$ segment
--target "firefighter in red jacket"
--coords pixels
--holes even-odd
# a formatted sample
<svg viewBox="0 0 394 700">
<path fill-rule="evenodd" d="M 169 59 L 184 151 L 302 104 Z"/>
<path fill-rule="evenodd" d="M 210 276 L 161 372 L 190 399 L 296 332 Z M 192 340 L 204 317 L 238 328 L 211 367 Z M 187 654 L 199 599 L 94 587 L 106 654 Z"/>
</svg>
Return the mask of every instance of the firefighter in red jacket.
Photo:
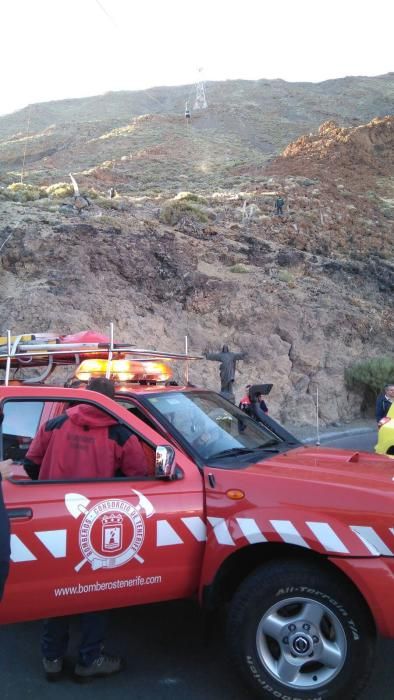
<svg viewBox="0 0 394 700">
<path fill-rule="evenodd" d="M 65 413 L 46 422 L 40 429 L 30 445 L 24 464 L 25 470 L 32 479 L 59 480 L 112 478 L 119 472 L 125 476 L 146 476 L 148 466 L 146 456 L 139 439 L 128 429 L 102 410 L 88 404 L 80 404 L 67 409 Z M 76 679 L 82 681 L 115 673 L 123 669 L 123 659 L 103 654 L 103 641 L 107 626 L 107 612 L 99 611 L 80 615 L 82 633 L 78 661 L 74 671 Z M 69 620 L 66 616 L 45 620 L 41 645 L 43 667 L 48 680 L 56 680 L 61 677 L 68 640 Z M 87 385 L 88 389 L 114 398 L 114 383 L 106 378 L 93 378 Z"/>
<path fill-rule="evenodd" d="M 147 463 L 144 451 L 138 438 L 108 414 L 104 413 L 100 408 L 87 404 L 80 404 L 70 408 L 63 414 L 46 422 L 39 430 L 28 450 L 24 464 L 25 470 L 32 479 L 48 480 L 79 479 L 100 479 L 113 477 L 118 473 L 124 476 L 143 476 L 147 474 Z M 98 378 L 91 381 L 87 388 L 94 391 L 100 391 L 100 383 L 110 381 Z"/>
</svg>

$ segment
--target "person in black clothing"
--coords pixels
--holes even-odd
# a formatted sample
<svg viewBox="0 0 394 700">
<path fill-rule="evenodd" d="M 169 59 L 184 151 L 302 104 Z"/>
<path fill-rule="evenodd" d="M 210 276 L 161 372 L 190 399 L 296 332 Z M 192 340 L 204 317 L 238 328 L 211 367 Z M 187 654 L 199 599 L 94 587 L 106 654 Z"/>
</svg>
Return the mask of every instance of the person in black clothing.
<svg viewBox="0 0 394 700">
<path fill-rule="evenodd" d="M 276 200 L 275 205 L 275 210 L 277 215 L 283 215 L 283 207 L 285 202 L 284 201 L 283 197 L 280 195 L 279 195 Z"/>
<path fill-rule="evenodd" d="M 252 385 L 246 385 L 246 394 L 242 398 L 239 404 L 239 408 L 244 411 L 248 415 L 253 418 L 254 416 L 251 406 L 251 403 L 249 395 L 249 390 Z M 263 394 L 259 392 L 256 396 L 259 406 L 263 413 L 268 414 L 268 407 L 265 401 L 264 402 Z"/>
<path fill-rule="evenodd" d="M 8 575 L 10 559 L 10 532 L 9 521 L 5 507 L 3 497 L 1 480 L 11 475 L 10 468 L 13 461 L 9 459 L 4 461 L 0 461 L 0 600 L 2 599 L 5 583 Z"/>
<path fill-rule="evenodd" d="M 375 413 L 376 417 L 376 421 L 379 422 L 382 418 L 386 416 L 394 401 L 394 384 L 390 383 L 385 385 L 384 390 L 377 398 L 376 403 L 376 411 Z"/>
</svg>

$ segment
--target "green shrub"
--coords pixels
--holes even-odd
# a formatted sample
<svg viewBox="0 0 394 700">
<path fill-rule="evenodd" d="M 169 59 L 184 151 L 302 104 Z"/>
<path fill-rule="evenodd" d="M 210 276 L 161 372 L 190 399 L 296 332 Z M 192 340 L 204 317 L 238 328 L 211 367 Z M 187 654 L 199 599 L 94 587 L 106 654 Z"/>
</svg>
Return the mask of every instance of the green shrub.
<svg viewBox="0 0 394 700">
<path fill-rule="evenodd" d="M 22 202 L 35 201 L 41 197 L 46 196 L 43 192 L 39 187 L 28 184 L 22 183 L 11 183 L 3 192 L 7 199 L 14 201 L 24 203 Z"/>
<path fill-rule="evenodd" d="M 119 232 L 121 232 L 122 228 L 121 223 L 114 217 L 113 217 L 106 215 L 102 215 L 104 216 L 97 217 L 94 219 L 98 222 L 97 223 L 107 227 L 109 227 L 118 231 Z"/>
<path fill-rule="evenodd" d="M 115 199 L 104 198 L 103 196 L 97 196 L 96 199 L 96 203 L 100 208 L 117 210 L 121 208 L 120 202 Z M 89 199 L 90 197 L 90 193 L 89 195 Z"/>
<path fill-rule="evenodd" d="M 205 224 L 208 220 L 207 215 L 199 207 L 185 199 L 173 199 L 167 201 L 163 206 L 160 213 L 160 221 L 168 225 L 174 225 L 178 223 L 182 217 L 189 216 Z"/>
<path fill-rule="evenodd" d="M 247 273 L 248 271 L 248 269 L 241 263 L 237 263 L 229 268 L 230 272 L 235 273 Z"/>
<path fill-rule="evenodd" d="M 45 188 L 46 195 L 50 197 L 59 199 L 68 197 L 74 195 L 74 189 L 72 184 L 67 183 L 63 182 L 59 182 L 51 185 Z"/>
<path fill-rule="evenodd" d="M 93 188 L 89 188 L 86 192 L 86 196 L 91 200 L 97 199 L 101 196 L 99 192 Z"/>
<path fill-rule="evenodd" d="M 287 270 L 279 270 L 278 274 L 278 278 L 279 280 L 288 284 L 292 283 L 294 278 L 293 277 L 292 273 Z"/>
<path fill-rule="evenodd" d="M 199 195 L 189 192 L 185 191 L 187 192 L 179 192 L 174 198 L 175 201 L 185 201 L 197 203 L 202 204 L 207 204 L 207 200 L 203 197 Z"/>
<path fill-rule="evenodd" d="M 363 361 L 350 367 L 345 370 L 345 380 L 348 387 L 362 392 L 372 394 L 376 397 L 382 390 L 385 385 L 394 381 L 394 358 L 384 357 L 379 357 Z"/>
</svg>

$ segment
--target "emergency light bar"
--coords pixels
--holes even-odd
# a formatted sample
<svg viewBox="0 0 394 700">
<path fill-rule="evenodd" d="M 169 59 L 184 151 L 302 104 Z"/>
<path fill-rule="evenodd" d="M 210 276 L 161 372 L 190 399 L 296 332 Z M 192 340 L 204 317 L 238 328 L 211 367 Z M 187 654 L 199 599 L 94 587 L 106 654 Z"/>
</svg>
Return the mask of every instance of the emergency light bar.
<svg viewBox="0 0 394 700">
<path fill-rule="evenodd" d="M 163 382 L 171 379 L 173 374 L 171 368 L 162 362 L 150 361 L 138 361 L 126 359 L 107 360 L 98 358 L 100 359 L 87 359 L 82 362 L 75 372 L 75 377 L 82 381 L 87 381 L 94 377 L 108 377 L 119 382 L 137 382 L 146 381 Z"/>
</svg>

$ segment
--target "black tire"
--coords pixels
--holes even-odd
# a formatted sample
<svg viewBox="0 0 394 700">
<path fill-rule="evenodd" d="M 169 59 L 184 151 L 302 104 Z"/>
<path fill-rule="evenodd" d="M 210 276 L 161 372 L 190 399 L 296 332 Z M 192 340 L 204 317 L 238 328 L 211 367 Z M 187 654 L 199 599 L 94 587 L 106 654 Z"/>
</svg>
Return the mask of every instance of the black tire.
<svg viewBox="0 0 394 700">
<path fill-rule="evenodd" d="M 358 594 L 344 581 L 325 567 L 312 563 L 290 560 L 270 563 L 260 567 L 243 582 L 233 598 L 227 621 L 227 640 L 232 659 L 250 686 L 265 700 L 350 700 L 357 697 L 368 681 L 373 666 L 376 635 L 368 610 Z"/>
</svg>

